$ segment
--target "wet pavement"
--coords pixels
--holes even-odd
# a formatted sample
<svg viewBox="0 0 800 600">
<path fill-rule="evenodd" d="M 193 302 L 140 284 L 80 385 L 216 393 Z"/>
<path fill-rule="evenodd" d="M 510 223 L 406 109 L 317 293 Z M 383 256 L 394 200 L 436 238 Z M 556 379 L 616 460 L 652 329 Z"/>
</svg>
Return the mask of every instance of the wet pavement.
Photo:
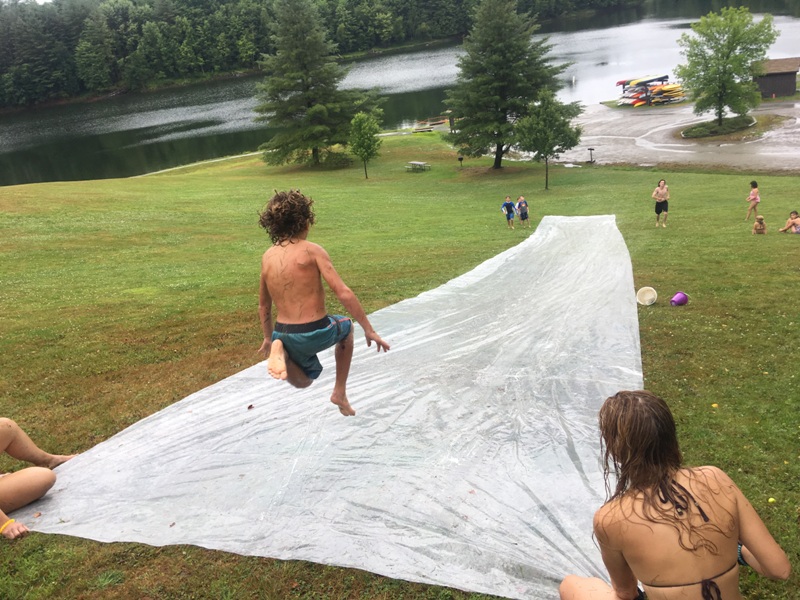
<svg viewBox="0 0 800 600">
<path fill-rule="evenodd" d="M 580 145 L 572 150 L 561 155 L 559 162 L 586 163 L 590 157 L 589 147 L 593 148 L 591 155 L 597 164 L 615 164 L 622 163 L 646 166 L 674 164 L 729 168 L 753 171 L 800 171 L 800 102 L 772 102 L 763 104 L 752 113 L 756 118 L 764 113 L 788 117 L 785 121 L 755 140 L 738 142 L 701 141 L 680 139 L 679 132 L 690 125 L 713 119 L 712 113 L 695 115 L 690 104 L 649 108 L 637 112 L 636 108 L 611 108 L 601 104 L 586 106 L 583 114 L 575 121 L 584 127 Z"/>
</svg>

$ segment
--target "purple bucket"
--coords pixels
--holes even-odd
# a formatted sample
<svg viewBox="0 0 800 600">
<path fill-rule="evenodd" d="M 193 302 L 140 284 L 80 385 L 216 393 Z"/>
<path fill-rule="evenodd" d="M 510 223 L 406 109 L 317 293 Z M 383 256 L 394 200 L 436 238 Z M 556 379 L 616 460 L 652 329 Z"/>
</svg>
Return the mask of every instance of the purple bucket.
<svg viewBox="0 0 800 600">
<path fill-rule="evenodd" d="M 684 305 L 688 303 L 688 296 L 683 292 L 679 290 L 673 297 L 670 301 L 671 306 L 675 306 Z"/>
</svg>

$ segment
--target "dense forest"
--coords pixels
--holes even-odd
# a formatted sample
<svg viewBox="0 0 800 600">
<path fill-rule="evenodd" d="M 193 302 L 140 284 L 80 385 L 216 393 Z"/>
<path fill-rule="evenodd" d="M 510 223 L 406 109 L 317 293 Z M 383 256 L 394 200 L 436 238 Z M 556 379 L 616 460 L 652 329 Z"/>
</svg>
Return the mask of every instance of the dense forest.
<svg viewBox="0 0 800 600">
<path fill-rule="evenodd" d="M 0 0 L 0 107 L 27 106 L 55 99 L 126 89 L 140 89 L 159 82 L 256 69 L 262 55 L 274 51 L 271 27 L 274 22 L 273 0 L 58 0 L 39 4 L 32 0 Z M 471 26 L 470 17 L 478 0 L 316 0 L 331 39 L 342 54 L 418 41 L 464 36 Z M 638 3 L 642 0 L 518 0 L 519 11 L 536 13 L 540 20 L 583 9 L 603 9 Z"/>
</svg>

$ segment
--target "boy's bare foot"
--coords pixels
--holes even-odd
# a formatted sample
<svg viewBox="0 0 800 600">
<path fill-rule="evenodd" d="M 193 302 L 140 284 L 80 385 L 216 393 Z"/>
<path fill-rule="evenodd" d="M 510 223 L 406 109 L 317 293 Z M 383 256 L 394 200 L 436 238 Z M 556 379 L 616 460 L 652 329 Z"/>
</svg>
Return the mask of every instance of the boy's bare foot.
<svg viewBox="0 0 800 600">
<path fill-rule="evenodd" d="M 342 415 L 347 416 L 353 416 L 357 413 L 350 405 L 345 393 L 340 393 L 335 390 L 331 396 L 331 402 L 337 405 Z"/>
<path fill-rule="evenodd" d="M 52 458 L 42 465 L 40 465 L 52 469 L 68 461 L 77 455 L 52 455 Z"/>
<path fill-rule="evenodd" d="M 282 341 L 279 339 L 272 342 L 267 366 L 268 372 L 273 378 L 277 379 L 286 380 L 288 376 L 286 365 L 286 360 L 284 347 Z"/>
</svg>

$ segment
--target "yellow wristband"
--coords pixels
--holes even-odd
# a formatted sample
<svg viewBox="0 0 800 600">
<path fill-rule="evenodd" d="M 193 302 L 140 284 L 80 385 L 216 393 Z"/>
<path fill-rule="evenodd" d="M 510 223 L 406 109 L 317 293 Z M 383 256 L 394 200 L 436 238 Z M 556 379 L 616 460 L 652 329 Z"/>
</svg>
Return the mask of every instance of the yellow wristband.
<svg viewBox="0 0 800 600">
<path fill-rule="evenodd" d="M 4 523 L 0 528 L 0 534 L 2 534 L 5 529 L 11 524 L 15 522 L 15 519 L 10 519 Z"/>
</svg>

